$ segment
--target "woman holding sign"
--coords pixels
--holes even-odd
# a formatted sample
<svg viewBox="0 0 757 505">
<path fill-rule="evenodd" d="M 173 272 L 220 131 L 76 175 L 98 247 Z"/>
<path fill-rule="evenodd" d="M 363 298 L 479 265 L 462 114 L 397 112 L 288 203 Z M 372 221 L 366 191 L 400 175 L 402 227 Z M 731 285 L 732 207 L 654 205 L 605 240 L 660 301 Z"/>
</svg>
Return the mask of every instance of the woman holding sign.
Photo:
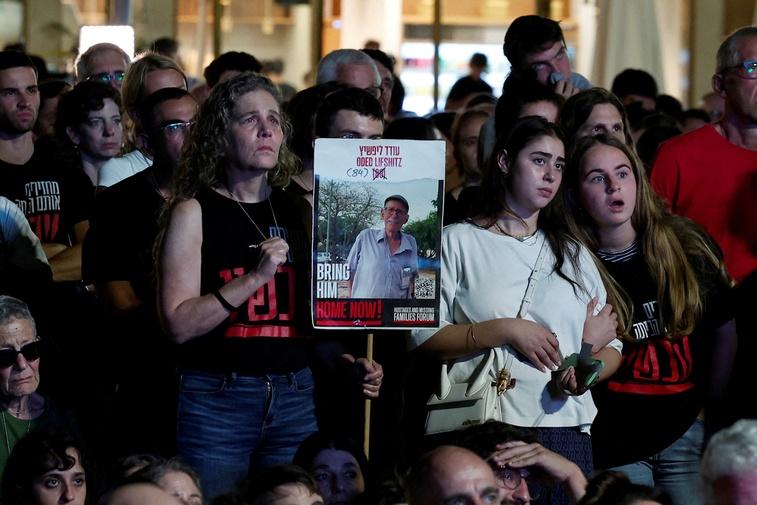
<svg viewBox="0 0 757 505">
<path fill-rule="evenodd" d="M 603 379 L 615 370 L 620 360 L 620 343 L 615 337 L 617 323 L 609 304 L 605 304 L 606 293 L 599 273 L 589 253 L 566 234 L 560 216 L 553 212 L 552 201 L 559 192 L 565 160 L 562 136 L 555 125 L 537 116 L 518 120 L 508 136 L 499 138 L 482 188 L 485 193 L 480 210 L 473 219 L 445 227 L 442 242 L 442 275 L 441 328 L 437 330 L 417 330 L 412 333 L 413 344 L 447 362 L 450 379 L 474 381 L 490 349 L 500 349 L 502 358 L 492 375 L 507 378 L 497 398 L 498 419 L 516 426 L 538 428 L 541 443 L 577 463 L 587 475 L 591 473 L 591 443 L 588 430 L 597 411 L 586 389 L 593 382 L 570 367 L 560 370 L 564 357 L 580 352 L 583 343 L 589 344 L 594 358 L 605 364 L 598 378 Z"/>
<path fill-rule="evenodd" d="M 282 191 L 296 163 L 284 141 L 290 130 L 280 111 L 279 93 L 271 81 L 256 74 L 243 74 L 215 87 L 202 107 L 173 184 L 172 198 L 159 249 L 159 310 L 164 327 L 179 345 L 180 380 L 177 442 L 179 455 L 197 470 L 208 497 L 231 488 L 248 473 L 248 466 L 261 467 L 290 462 L 300 442 L 316 429 L 312 394 L 313 380 L 309 367 L 310 347 L 305 338 L 310 335 L 308 296 L 309 278 L 309 243 L 298 200 Z M 368 373 L 366 391 L 377 394 L 380 378 Z"/>
</svg>

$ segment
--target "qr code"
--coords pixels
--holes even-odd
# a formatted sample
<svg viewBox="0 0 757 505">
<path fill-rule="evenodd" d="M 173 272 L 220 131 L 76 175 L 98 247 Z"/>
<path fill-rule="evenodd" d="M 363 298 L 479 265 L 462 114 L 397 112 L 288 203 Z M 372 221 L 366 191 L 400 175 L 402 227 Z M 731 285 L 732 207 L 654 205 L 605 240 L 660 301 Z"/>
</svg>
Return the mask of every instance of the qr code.
<svg viewBox="0 0 757 505">
<path fill-rule="evenodd" d="M 435 295 L 435 278 L 431 277 L 418 277 L 415 282 L 415 299 L 433 299 Z"/>
</svg>

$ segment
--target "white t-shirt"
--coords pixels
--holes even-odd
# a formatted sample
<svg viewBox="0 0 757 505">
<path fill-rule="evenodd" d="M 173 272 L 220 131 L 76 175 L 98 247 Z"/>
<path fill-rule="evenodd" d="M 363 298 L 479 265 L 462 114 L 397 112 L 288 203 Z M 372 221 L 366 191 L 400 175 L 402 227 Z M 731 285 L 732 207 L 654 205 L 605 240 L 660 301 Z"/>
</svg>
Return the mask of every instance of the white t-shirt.
<svg viewBox="0 0 757 505">
<path fill-rule="evenodd" d="M 547 237 L 540 231 L 523 242 L 508 236 L 498 235 L 469 223 L 458 223 L 445 227 L 442 240 L 441 327 L 451 324 L 466 324 L 508 317 L 516 317 L 522 301 L 542 243 Z M 598 298 L 597 312 L 605 304 L 606 292 L 595 264 L 586 250 L 581 248 L 579 254 L 579 272 L 575 272 L 569 259 L 564 262 L 563 271 L 580 285 L 574 287 L 552 270 L 556 259 L 547 243 L 542 273 L 537 282 L 531 303 L 523 318 L 539 323 L 557 335 L 562 355 L 566 356 L 580 351 L 587 305 L 594 295 Z M 547 386 L 551 379 L 551 372 L 540 372 L 525 358 L 509 346 L 503 346 L 504 364 L 517 381 L 515 388 L 499 396 L 504 422 L 521 427 L 567 427 L 580 426 L 587 430 L 598 412 L 589 392 L 580 396 L 552 397 Z M 481 361 L 482 353 L 471 357 L 457 359 L 450 368 L 450 374 L 457 380 L 464 380 L 472 374 Z M 411 345 L 417 348 L 438 330 L 414 330 L 411 334 Z M 620 353 L 623 344 L 615 339 L 610 345 Z"/>
<path fill-rule="evenodd" d="M 113 158 L 108 161 L 101 167 L 98 177 L 98 186 L 107 187 L 111 186 L 139 172 L 152 165 L 152 160 L 144 155 L 140 150 L 135 150 L 122 156 Z"/>
<path fill-rule="evenodd" d="M 39 239 L 34 234 L 26 218 L 20 209 L 12 202 L 4 197 L 0 197 L 0 266 L 11 268 L 27 268 L 34 269 L 49 264 Z"/>
</svg>

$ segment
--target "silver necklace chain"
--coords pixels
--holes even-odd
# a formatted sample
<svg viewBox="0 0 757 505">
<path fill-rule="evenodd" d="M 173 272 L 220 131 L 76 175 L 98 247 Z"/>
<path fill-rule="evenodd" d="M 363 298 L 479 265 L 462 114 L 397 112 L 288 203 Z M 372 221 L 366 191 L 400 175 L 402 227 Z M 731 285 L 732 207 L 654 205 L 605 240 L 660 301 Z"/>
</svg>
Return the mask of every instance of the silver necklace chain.
<svg viewBox="0 0 757 505">
<path fill-rule="evenodd" d="M 247 218 L 261 235 L 264 240 L 270 239 L 265 234 L 246 210 L 242 204 L 234 195 L 227 185 L 225 188 L 231 199 L 236 202 L 239 207 Z M 273 219 L 277 235 L 279 228 L 273 207 L 270 198 L 273 189 L 271 189 L 266 199 L 269 205 Z"/>
<path fill-rule="evenodd" d="M 504 235 L 508 236 L 517 240 L 523 242 L 532 237 L 536 232 L 535 230 L 533 233 L 522 235 L 518 235 L 512 234 L 508 232 L 500 225 L 498 221 L 495 221 L 494 225 L 497 230 Z"/>
</svg>

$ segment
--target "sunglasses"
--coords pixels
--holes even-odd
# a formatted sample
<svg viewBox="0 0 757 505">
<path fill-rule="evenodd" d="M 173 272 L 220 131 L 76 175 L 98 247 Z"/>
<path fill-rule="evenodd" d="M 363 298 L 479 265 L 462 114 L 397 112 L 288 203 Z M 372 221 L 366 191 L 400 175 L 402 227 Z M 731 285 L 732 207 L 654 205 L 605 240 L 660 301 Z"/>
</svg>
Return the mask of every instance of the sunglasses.
<svg viewBox="0 0 757 505">
<path fill-rule="evenodd" d="M 93 80 L 105 83 L 108 83 L 114 80 L 117 82 L 121 82 L 124 80 L 125 72 L 121 71 L 116 71 L 112 73 L 104 72 L 92 75 L 87 80 Z"/>
<path fill-rule="evenodd" d="M 18 355 L 22 354 L 27 362 L 34 361 L 40 358 L 41 345 L 39 340 L 35 340 L 24 345 L 18 350 L 14 349 L 0 349 L 0 368 L 8 368 L 16 364 Z"/>
</svg>

